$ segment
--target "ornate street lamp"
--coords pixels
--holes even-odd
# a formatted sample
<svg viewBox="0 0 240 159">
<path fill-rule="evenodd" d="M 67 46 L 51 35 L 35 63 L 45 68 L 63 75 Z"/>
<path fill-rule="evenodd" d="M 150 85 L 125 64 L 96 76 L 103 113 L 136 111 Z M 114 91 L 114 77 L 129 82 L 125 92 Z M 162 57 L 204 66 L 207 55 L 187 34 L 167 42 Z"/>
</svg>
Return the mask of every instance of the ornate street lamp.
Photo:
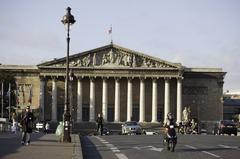
<svg viewBox="0 0 240 159">
<path fill-rule="evenodd" d="M 67 30 L 67 48 L 66 65 L 66 71 L 65 88 L 65 99 L 64 112 L 63 116 L 64 126 L 64 131 L 63 142 L 71 142 L 70 131 L 70 118 L 71 118 L 69 106 L 69 87 L 69 53 L 69 48 L 70 38 L 69 33 L 71 25 L 73 25 L 75 22 L 74 16 L 72 15 L 71 14 L 71 8 L 69 7 L 66 9 L 67 11 L 66 15 L 64 15 L 62 20 L 60 21 L 63 23 Z"/>
</svg>

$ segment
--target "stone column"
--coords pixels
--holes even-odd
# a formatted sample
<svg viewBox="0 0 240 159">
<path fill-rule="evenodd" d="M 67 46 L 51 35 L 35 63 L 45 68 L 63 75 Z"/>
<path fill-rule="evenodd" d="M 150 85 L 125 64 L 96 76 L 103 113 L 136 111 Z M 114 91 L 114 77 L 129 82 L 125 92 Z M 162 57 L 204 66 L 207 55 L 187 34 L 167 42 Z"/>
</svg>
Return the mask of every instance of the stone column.
<svg viewBox="0 0 240 159">
<path fill-rule="evenodd" d="M 82 122 L 82 103 L 83 91 L 82 87 L 83 89 L 82 84 L 82 78 L 78 78 L 77 91 L 77 120 L 78 124 L 80 122 Z"/>
<path fill-rule="evenodd" d="M 57 82 L 55 77 L 53 77 L 52 82 L 52 116 L 50 117 L 52 117 L 51 121 L 56 122 L 57 120 Z"/>
<path fill-rule="evenodd" d="M 90 80 L 90 112 L 89 110 L 90 116 L 89 114 L 90 118 L 90 122 L 95 122 L 95 80 L 96 79 L 92 78 Z"/>
<path fill-rule="evenodd" d="M 140 112 L 139 118 L 139 122 L 145 122 L 145 79 L 140 79 L 140 105 L 139 114 Z"/>
<path fill-rule="evenodd" d="M 120 122 L 120 80 L 119 78 L 115 78 L 115 112 L 114 121 L 116 122 Z"/>
<path fill-rule="evenodd" d="M 158 106 L 157 99 L 157 79 L 153 78 L 155 79 L 152 79 L 152 121 L 150 122 L 157 122 L 157 104 Z"/>
<path fill-rule="evenodd" d="M 132 119 L 131 120 L 132 116 L 132 80 L 130 77 L 128 80 L 127 95 L 127 121 L 131 121 Z"/>
<path fill-rule="evenodd" d="M 170 79 L 169 78 L 165 78 L 165 87 L 164 102 L 164 124 L 166 122 L 167 116 L 167 115 L 170 111 Z"/>
<path fill-rule="evenodd" d="M 45 113 L 45 80 L 42 76 L 40 79 L 40 101 L 39 99 L 40 103 L 41 117 L 40 117 L 43 122 L 45 119 L 45 115 L 44 117 Z"/>
<path fill-rule="evenodd" d="M 103 82 L 102 97 L 102 113 L 104 121 L 107 121 L 108 109 L 108 91 L 107 78 L 103 78 Z"/>
<path fill-rule="evenodd" d="M 178 123 L 182 121 L 182 78 L 178 78 L 177 81 L 177 118 L 176 122 Z"/>
</svg>

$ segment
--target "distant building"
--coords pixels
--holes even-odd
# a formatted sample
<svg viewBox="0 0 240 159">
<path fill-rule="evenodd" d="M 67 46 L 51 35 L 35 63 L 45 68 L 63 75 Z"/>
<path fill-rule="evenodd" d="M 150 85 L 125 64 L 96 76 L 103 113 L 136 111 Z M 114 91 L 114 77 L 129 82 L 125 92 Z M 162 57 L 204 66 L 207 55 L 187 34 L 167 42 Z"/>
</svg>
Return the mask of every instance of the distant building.
<svg viewBox="0 0 240 159">
<path fill-rule="evenodd" d="M 239 91 L 234 91 L 230 92 L 232 91 L 228 91 L 224 93 L 224 98 L 236 99 L 240 99 L 240 91 L 238 92 Z"/>
<path fill-rule="evenodd" d="M 94 122 L 96 117 L 100 111 L 103 115 L 105 121 L 114 122 L 122 122 L 132 120 L 143 122 L 155 122 L 164 121 L 168 112 L 172 112 L 178 122 L 182 120 L 182 111 L 184 107 L 189 107 L 191 111 L 191 118 L 197 118 L 201 121 L 215 121 L 223 118 L 223 88 L 225 72 L 220 68 L 188 68 L 179 63 L 174 63 L 118 46 L 114 44 L 110 44 L 102 47 L 73 55 L 69 57 L 70 70 L 73 76 L 70 85 L 70 102 L 72 119 L 77 122 Z M 27 103 L 27 98 L 31 95 L 33 108 L 39 110 L 40 120 L 49 120 L 53 122 L 62 120 L 64 108 L 65 75 L 66 63 L 66 57 L 42 63 L 36 66 L 14 65 L 0 65 L 0 71 L 8 72 L 14 75 L 18 83 L 19 95 L 19 105 L 23 108 Z"/>
<path fill-rule="evenodd" d="M 223 119 L 227 119 L 232 120 L 234 117 L 235 116 L 240 114 L 240 92 L 232 92 L 226 91 L 228 92 L 224 93 L 224 98 L 223 109 L 224 107 L 223 112 Z"/>
</svg>

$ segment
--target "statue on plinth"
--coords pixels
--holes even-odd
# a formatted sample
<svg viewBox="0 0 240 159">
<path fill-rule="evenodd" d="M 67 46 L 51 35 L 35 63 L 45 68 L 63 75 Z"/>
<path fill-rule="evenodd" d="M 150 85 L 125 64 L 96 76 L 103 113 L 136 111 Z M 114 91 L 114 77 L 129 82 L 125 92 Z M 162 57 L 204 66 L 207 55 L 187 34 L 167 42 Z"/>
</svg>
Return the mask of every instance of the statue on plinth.
<svg viewBox="0 0 240 159">
<path fill-rule="evenodd" d="M 190 121 L 190 111 L 191 113 L 190 107 L 186 108 L 188 107 L 184 107 L 183 114 L 183 122 L 186 123 Z"/>
</svg>

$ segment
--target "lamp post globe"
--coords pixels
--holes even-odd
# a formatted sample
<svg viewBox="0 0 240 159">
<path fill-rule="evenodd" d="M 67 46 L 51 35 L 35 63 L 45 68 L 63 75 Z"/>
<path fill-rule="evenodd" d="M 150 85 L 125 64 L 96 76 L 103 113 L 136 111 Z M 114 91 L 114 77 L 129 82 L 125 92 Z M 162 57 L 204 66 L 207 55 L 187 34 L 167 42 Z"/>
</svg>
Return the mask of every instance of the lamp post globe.
<svg viewBox="0 0 240 159">
<path fill-rule="evenodd" d="M 63 142 L 71 142 L 70 129 L 70 118 L 71 118 L 69 106 L 69 49 L 70 37 L 69 33 L 71 25 L 73 25 L 75 22 L 74 16 L 71 13 L 71 8 L 69 7 L 65 10 L 67 11 L 66 15 L 64 15 L 61 21 L 64 25 L 66 27 L 67 33 L 67 48 L 66 65 L 66 70 L 65 87 L 65 98 L 64 113 L 63 115 L 64 127 Z"/>
</svg>

